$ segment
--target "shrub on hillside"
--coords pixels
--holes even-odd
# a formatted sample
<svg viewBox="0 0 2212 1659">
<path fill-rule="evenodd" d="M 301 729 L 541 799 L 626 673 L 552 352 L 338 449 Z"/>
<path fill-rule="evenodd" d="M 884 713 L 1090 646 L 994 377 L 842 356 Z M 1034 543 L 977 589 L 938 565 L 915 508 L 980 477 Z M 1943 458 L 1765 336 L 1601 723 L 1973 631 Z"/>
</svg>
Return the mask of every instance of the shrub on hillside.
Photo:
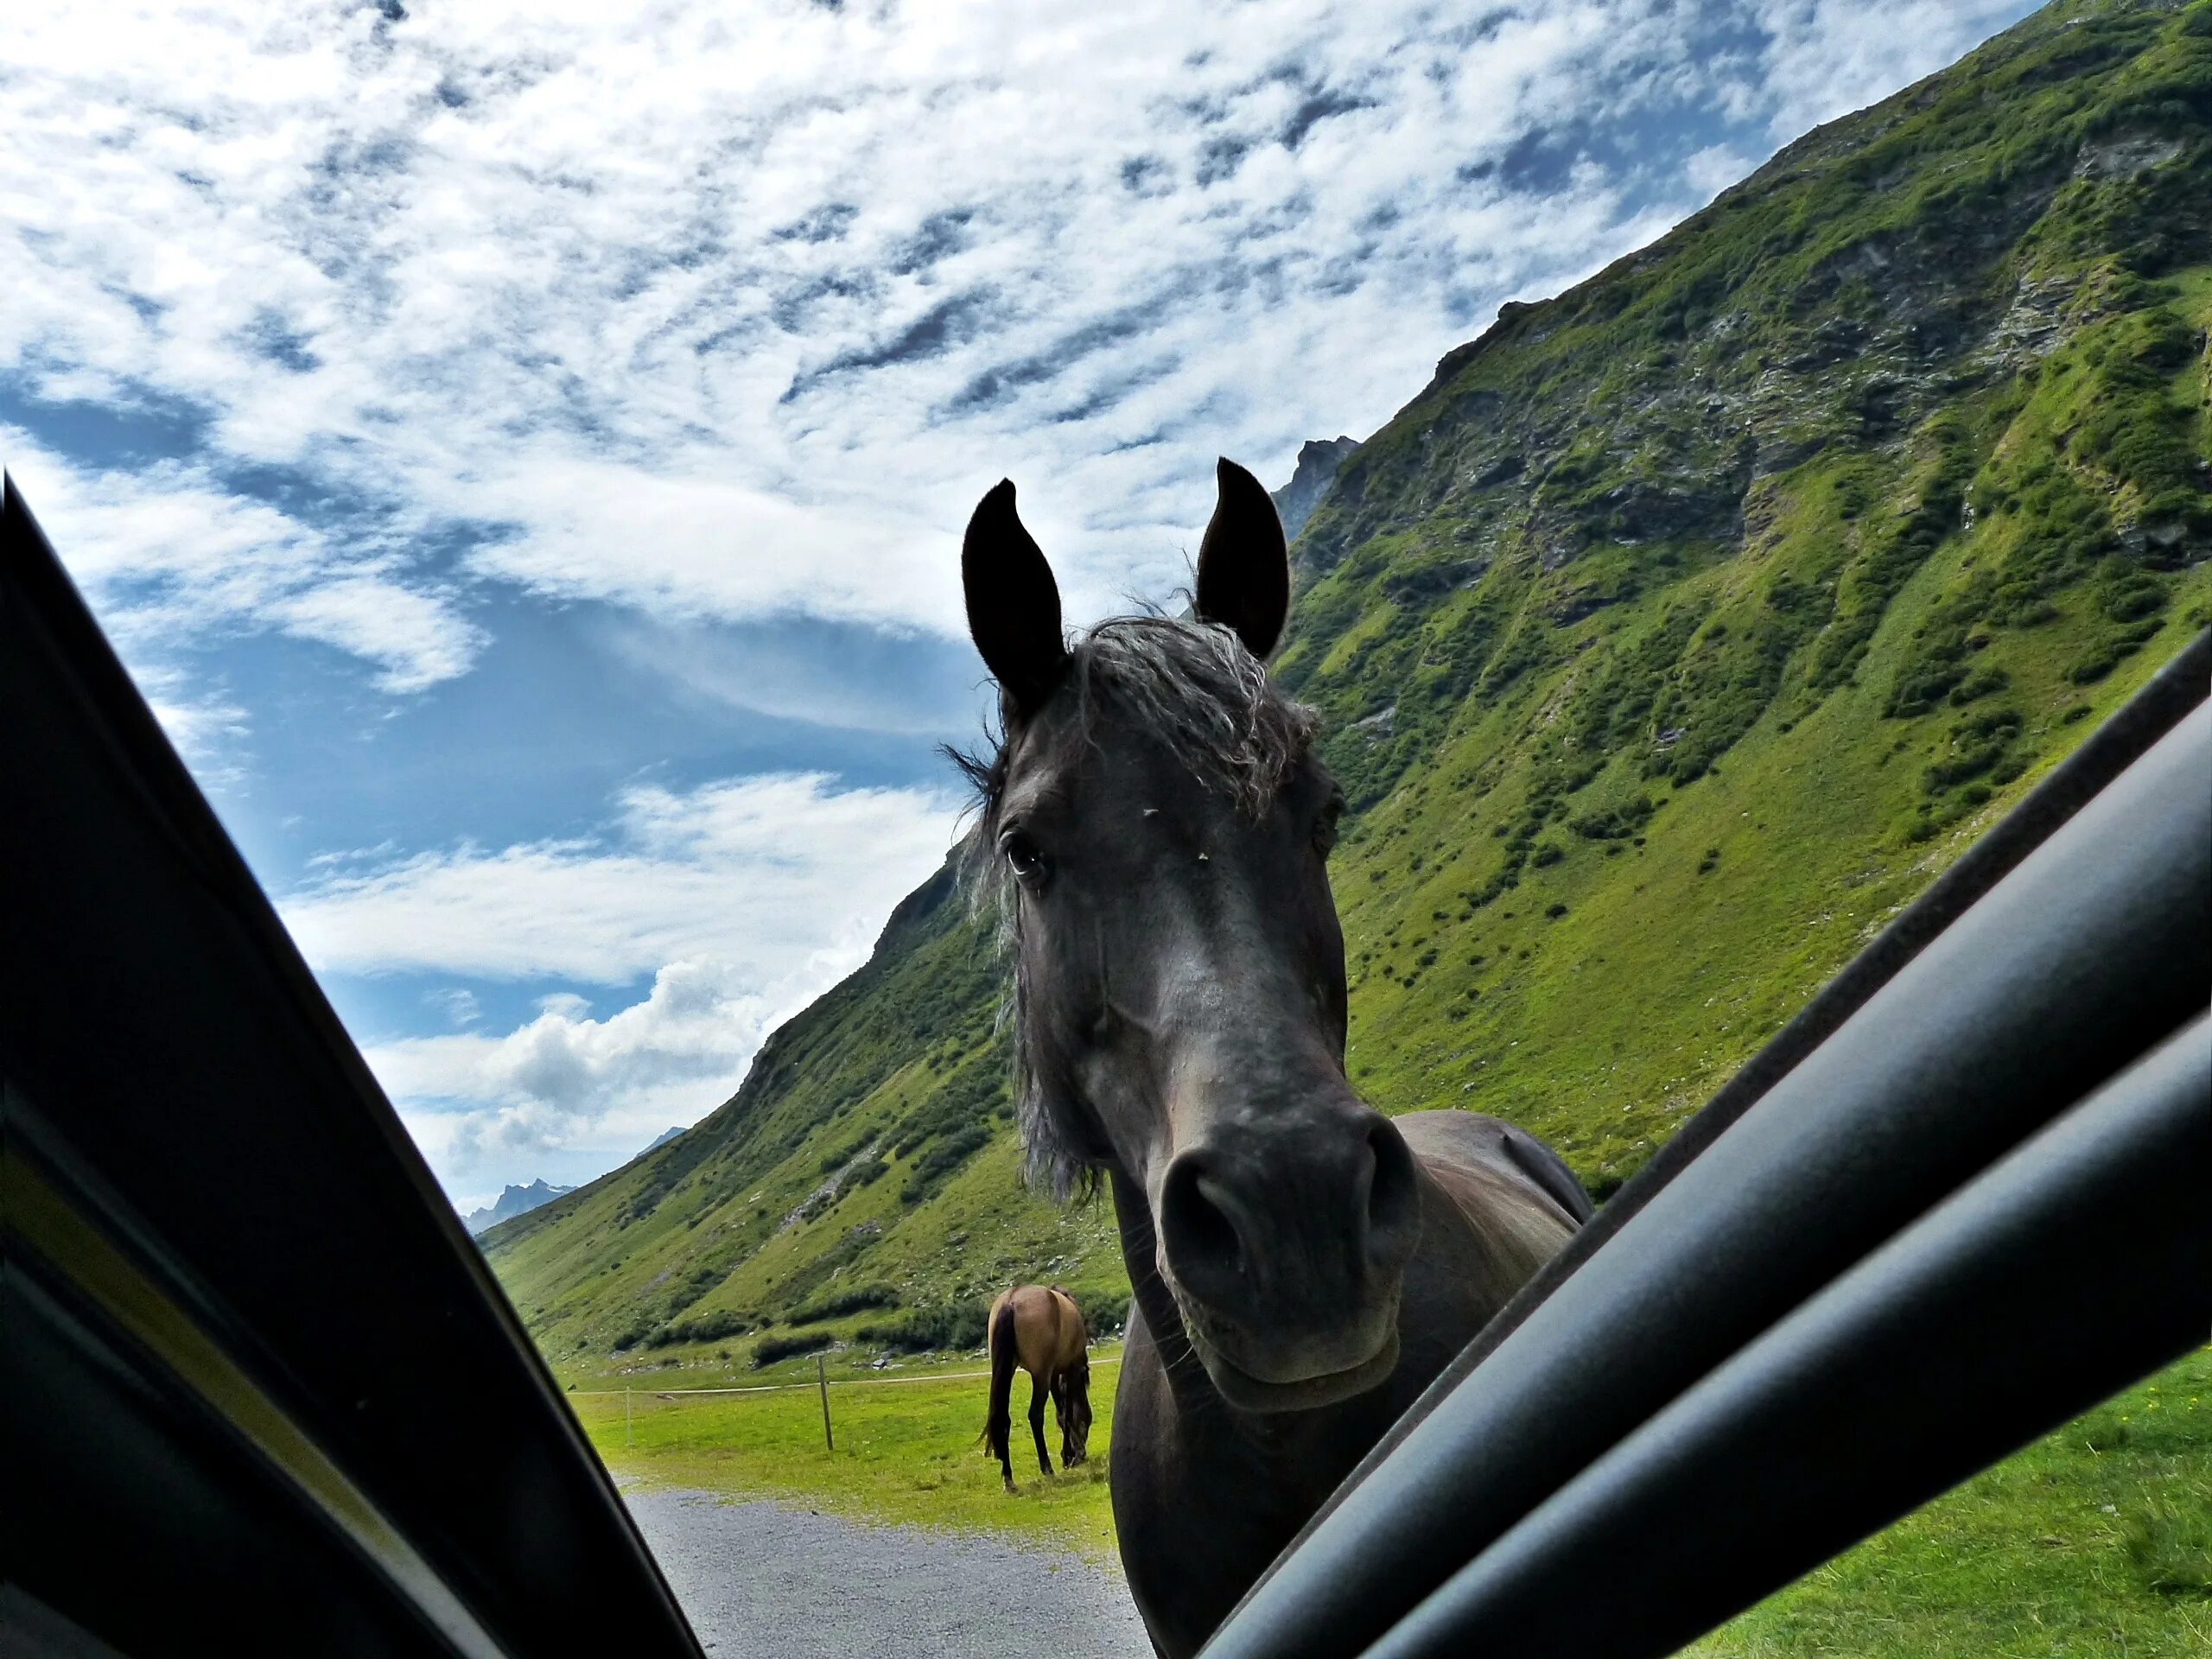
<svg viewBox="0 0 2212 1659">
<path fill-rule="evenodd" d="M 795 1309 L 785 1316 L 787 1323 L 793 1325 L 813 1324 L 872 1308 L 891 1308 L 898 1306 L 901 1299 L 893 1287 L 880 1283 L 851 1287 L 823 1295 Z"/>
<path fill-rule="evenodd" d="M 918 1160 L 908 1179 L 899 1192 L 900 1203 L 910 1205 L 918 1204 L 930 1196 L 962 1164 L 989 1141 L 989 1131 L 977 1125 L 954 1133 L 934 1145 Z"/>
<path fill-rule="evenodd" d="M 988 1304 L 981 1298 L 972 1298 L 913 1310 L 898 1320 L 861 1326 L 855 1333 L 855 1339 L 899 1351 L 915 1352 L 976 1348 L 985 1344 Z"/>
<path fill-rule="evenodd" d="M 2000 708 L 1957 721 L 1951 730 L 1949 746 L 1942 757 L 1923 771 L 1923 791 L 1932 795 L 1955 785 L 1989 775 L 1998 783 L 2008 782 L 2024 768 L 2017 765 L 2007 771 L 2003 765 L 2010 756 L 2010 746 L 2024 728 L 2023 715 L 2016 709 Z"/>
<path fill-rule="evenodd" d="M 1578 816 L 1571 821 L 1570 827 L 1581 838 L 1600 841 L 1624 840 L 1634 836 L 1656 811 L 1655 804 L 1646 796 L 1640 794 L 1630 801 Z"/>
<path fill-rule="evenodd" d="M 954 1135 L 1010 1111 L 1009 1068 L 995 1044 L 950 1077 L 893 1129 L 891 1142 L 892 1156 L 904 1157 L 941 1136 Z"/>
<path fill-rule="evenodd" d="M 757 1321 L 750 1315 L 732 1311 L 720 1311 L 669 1322 L 656 1328 L 643 1338 L 645 1346 L 658 1348 L 681 1343 L 717 1341 L 730 1336 L 743 1334 L 755 1328 Z"/>
<path fill-rule="evenodd" d="M 1128 1291 L 1084 1291 L 1074 1294 L 1090 1335 L 1094 1339 L 1119 1332 L 1127 1323 L 1132 1298 Z"/>
<path fill-rule="evenodd" d="M 785 1337 L 764 1337 L 753 1346 L 751 1366 L 757 1370 L 788 1357 L 811 1353 L 832 1345 L 835 1338 L 826 1332 L 797 1333 Z"/>
</svg>

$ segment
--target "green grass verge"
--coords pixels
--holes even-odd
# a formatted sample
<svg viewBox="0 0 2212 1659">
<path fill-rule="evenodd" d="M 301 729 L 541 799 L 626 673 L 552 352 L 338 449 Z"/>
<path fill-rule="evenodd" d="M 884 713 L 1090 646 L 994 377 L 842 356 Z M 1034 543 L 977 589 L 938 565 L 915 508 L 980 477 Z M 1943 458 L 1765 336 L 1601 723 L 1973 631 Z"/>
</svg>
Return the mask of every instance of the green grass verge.
<svg viewBox="0 0 2212 1659">
<path fill-rule="evenodd" d="M 2196 1659 L 2212 1653 L 2212 1349 L 2202 1350 L 2094 1410 L 1826 1565 L 1690 1649 L 1705 1659 L 1776 1659 L 1819 1654 L 1880 1659 L 1969 1655 L 1982 1659 Z"/>
<path fill-rule="evenodd" d="M 1069 1548 L 1107 1564 L 1115 1558 L 1107 1471 L 1118 1354 L 1104 1350 L 1094 1355 L 1094 1413 L 1089 1463 L 1047 1480 L 1038 1470 L 1026 1420 L 1029 1382 L 1018 1376 L 1014 1391 L 1015 1495 L 1004 1493 L 998 1469 L 979 1444 L 988 1393 L 975 1356 L 963 1356 L 883 1376 L 841 1375 L 829 1392 L 836 1450 L 824 1447 L 821 1401 L 811 1382 L 811 1364 L 772 1368 L 792 1385 L 772 1392 L 726 1395 L 683 1395 L 678 1389 L 748 1385 L 757 1374 L 721 1379 L 697 1369 L 627 1379 L 627 1394 L 586 1391 L 625 1386 L 625 1378 L 589 1376 L 569 1396 L 592 1443 L 614 1472 L 653 1484 L 793 1502 L 858 1518 L 964 1531 L 989 1531 Z M 1057 1466 L 1060 1439 L 1048 1411 L 1046 1441 Z"/>
</svg>

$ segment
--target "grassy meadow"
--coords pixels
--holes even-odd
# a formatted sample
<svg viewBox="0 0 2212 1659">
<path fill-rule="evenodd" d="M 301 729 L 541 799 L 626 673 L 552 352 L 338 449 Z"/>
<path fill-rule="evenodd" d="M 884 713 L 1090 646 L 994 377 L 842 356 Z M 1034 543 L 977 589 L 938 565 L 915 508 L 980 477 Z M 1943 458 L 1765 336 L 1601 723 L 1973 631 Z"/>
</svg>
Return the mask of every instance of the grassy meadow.
<svg viewBox="0 0 2212 1659">
<path fill-rule="evenodd" d="M 1800 1656 L 1865 1656 L 1869 1659 L 1972 1655 L 1977 1659 L 2195 1659 L 2212 1652 L 2212 1348 L 2206 1348 L 2110 1401 L 1815 1571 L 1690 1649 L 1706 1659 L 1800 1659 Z"/>
<path fill-rule="evenodd" d="M 952 1529 L 1001 1532 L 1111 1560 L 1115 1551 L 1106 1467 L 1119 1349 L 1102 1344 L 1092 1354 L 1094 1421 L 1086 1464 L 1047 1479 L 1039 1472 L 1027 1421 L 1029 1381 L 1017 1375 L 1013 1399 L 1014 1497 L 1004 1493 L 997 1465 L 979 1444 L 988 1388 L 980 1355 L 946 1355 L 884 1373 L 859 1369 L 844 1355 L 829 1357 L 834 1451 L 826 1448 L 812 1359 L 788 1361 L 760 1372 L 691 1368 L 649 1379 L 587 1374 L 569 1397 L 594 1446 L 616 1473 L 660 1485 L 775 1498 L 859 1518 Z M 675 1389 L 767 1386 L 771 1392 L 690 1396 Z M 1046 1440 L 1057 1469 L 1060 1436 L 1047 1408 Z"/>
</svg>

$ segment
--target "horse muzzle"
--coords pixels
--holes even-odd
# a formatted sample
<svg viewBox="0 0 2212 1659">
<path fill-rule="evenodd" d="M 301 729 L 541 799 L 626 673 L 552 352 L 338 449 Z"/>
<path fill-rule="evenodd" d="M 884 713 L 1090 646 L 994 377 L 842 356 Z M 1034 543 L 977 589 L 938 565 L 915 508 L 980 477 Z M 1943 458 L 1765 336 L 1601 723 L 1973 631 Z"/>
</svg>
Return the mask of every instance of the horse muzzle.
<svg viewBox="0 0 2212 1659">
<path fill-rule="evenodd" d="M 1154 1201 L 1160 1265 L 1201 1363 L 1230 1404 L 1253 1412 L 1299 1410 L 1333 1403 L 1380 1385 L 1396 1367 L 1399 1288 L 1421 1230 L 1421 1200 L 1412 1154 L 1388 1119 L 1342 1096 L 1216 1129 L 1170 1161 Z"/>
<path fill-rule="evenodd" d="M 1181 1306 L 1187 1335 L 1214 1386 L 1231 1406 L 1248 1412 L 1269 1413 L 1309 1410 L 1338 1403 L 1382 1385 L 1395 1370 L 1401 1351 L 1396 1325 L 1397 1300 L 1394 1293 L 1380 1321 L 1379 1339 L 1370 1344 L 1363 1357 L 1337 1364 L 1347 1345 L 1341 1340 L 1329 1346 L 1337 1351 L 1315 1354 L 1274 1344 L 1271 1351 L 1256 1352 L 1208 1332 L 1186 1302 Z M 1363 1320 L 1359 1335 L 1374 1321 Z"/>
</svg>

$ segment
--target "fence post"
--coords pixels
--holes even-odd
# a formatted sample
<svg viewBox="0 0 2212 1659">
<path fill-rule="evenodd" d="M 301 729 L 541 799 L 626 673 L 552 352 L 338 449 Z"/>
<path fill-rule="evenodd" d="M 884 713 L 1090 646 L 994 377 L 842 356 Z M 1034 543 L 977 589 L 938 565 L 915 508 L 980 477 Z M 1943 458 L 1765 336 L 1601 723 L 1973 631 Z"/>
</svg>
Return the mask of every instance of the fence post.
<svg viewBox="0 0 2212 1659">
<path fill-rule="evenodd" d="M 626 1450 L 632 1446 L 632 1389 L 626 1384 L 624 1390 L 625 1408 Z"/>
<path fill-rule="evenodd" d="M 823 1356 L 817 1352 L 817 1379 L 821 1399 L 826 1448 L 834 1454 L 834 1442 L 826 1382 L 826 1365 Z"/>
</svg>

